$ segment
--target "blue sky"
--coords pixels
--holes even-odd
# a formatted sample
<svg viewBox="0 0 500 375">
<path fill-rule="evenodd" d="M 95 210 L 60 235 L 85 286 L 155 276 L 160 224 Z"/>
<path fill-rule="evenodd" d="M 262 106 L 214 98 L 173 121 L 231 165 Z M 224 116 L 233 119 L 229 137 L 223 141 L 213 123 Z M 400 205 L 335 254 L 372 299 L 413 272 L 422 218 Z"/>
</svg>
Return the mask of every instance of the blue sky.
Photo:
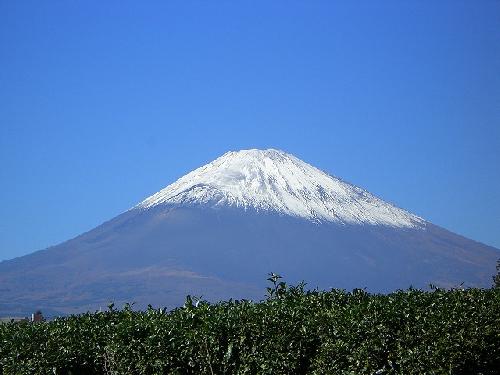
<svg viewBox="0 0 500 375">
<path fill-rule="evenodd" d="M 389 1 L 160 1 L 156 2 L 98 1 L 2 1 L 0 10 L 0 259 L 7 259 L 62 242 L 112 218 L 184 174 L 229 150 L 272 147 L 282 149 L 452 231 L 500 248 L 500 1 Z"/>
</svg>

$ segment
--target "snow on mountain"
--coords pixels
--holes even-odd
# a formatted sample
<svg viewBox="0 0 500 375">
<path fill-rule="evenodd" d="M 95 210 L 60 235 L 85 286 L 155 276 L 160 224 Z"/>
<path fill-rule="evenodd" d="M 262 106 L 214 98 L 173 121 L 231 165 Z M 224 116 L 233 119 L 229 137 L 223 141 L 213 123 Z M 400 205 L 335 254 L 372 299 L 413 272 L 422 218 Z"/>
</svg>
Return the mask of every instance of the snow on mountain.
<svg viewBox="0 0 500 375">
<path fill-rule="evenodd" d="M 203 205 L 215 208 L 227 206 L 260 211 L 269 211 L 301 218 L 316 222 L 331 222 L 343 224 L 359 224 L 382 225 L 394 227 L 423 228 L 426 222 L 421 218 L 384 201 L 376 197 L 365 190 L 347 183 L 320 170 L 285 152 L 273 149 L 263 150 L 252 149 L 226 153 L 212 162 L 189 173 L 170 185 L 146 199 L 134 208 L 145 209 L 159 205 Z"/>
</svg>

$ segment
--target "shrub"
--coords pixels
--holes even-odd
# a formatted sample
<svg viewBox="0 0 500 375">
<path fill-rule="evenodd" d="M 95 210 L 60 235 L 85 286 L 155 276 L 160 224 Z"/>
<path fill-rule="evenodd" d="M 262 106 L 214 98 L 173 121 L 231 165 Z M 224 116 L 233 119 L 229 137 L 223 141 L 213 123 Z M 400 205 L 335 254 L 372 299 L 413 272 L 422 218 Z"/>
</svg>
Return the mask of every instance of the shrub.
<svg viewBox="0 0 500 375">
<path fill-rule="evenodd" d="M 497 374 L 500 367 L 500 289 L 434 290 L 430 292 L 411 289 L 386 295 L 370 294 L 362 290 L 305 291 L 304 284 L 290 287 L 276 277 L 271 276 L 272 287 L 268 291 L 268 299 L 258 302 L 232 300 L 213 304 L 188 297 L 184 306 L 170 311 L 150 307 L 144 311 L 134 311 L 129 304 L 119 311 L 112 307 L 106 312 L 87 313 L 35 324 L 27 322 L 0 325 L 0 374 L 262 374 Z"/>
</svg>

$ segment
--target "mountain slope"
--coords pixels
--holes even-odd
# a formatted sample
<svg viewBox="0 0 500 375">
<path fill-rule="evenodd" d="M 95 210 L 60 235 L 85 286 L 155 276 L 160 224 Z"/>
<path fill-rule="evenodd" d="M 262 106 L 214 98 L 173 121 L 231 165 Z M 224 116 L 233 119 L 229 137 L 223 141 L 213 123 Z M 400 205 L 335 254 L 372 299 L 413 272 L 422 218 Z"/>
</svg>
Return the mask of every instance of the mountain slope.
<svg viewBox="0 0 500 375">
<path fill-rule="evenodd" d="M 486 287 L 490 285 L 499 253 L 496 249 L 473 241 L 447 231 L 375 197 L 367 192 L 328 175 L 290 155 L 274 150 L 251 150 L 225 154 L 213 162 L 190 173 L 128 211 L 88 232 L 62 244 L 22 257 L 0 263 L 0 315 L 28 313 L 39 307 L 47 313 L 65 313 L 96 309 L 112 300 L 117 303 L 134 302 L 143 307 L 149 304 L 172 307 L 182 303 L 186 294 L 200 295 L 211 300 L 226 298 L 263 298 L 266 274 L 271 271 L 281 273 L 291 282 L 307 281 L 310 287 L 366 288 L 371 291 L 383 292 L 411 286 L 425 287 L 430 283 L 448 287 L 461 285 Z"/>
</svg>

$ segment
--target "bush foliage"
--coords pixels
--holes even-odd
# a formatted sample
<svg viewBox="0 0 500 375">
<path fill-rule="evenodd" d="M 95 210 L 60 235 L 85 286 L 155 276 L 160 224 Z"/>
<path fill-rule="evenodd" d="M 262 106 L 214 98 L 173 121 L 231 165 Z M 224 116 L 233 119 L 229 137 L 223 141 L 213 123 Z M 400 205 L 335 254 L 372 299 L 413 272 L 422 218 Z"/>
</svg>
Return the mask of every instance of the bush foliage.
<svg viewBox="0 0 500 375">
<path fill-rule="evenodd" d="M 76 315 L 40 323 L 12 323 L 0 325 L 0 374 L 381 374 L 497 374 L 500 367 L 500 289 L 435 290 L 428 292 L 412 289 L 385 295 L 373 295 L 361 290 L 306 291 L 302 284 L 291 288 L 281 281 L 277 275 L 271 275 L 272 287 L 268 289 L 268 298 L 262 302 L 229 301 L 212 304 L 188 296 L 184 306 L 171 311 L 149 308 L 145 311 L 134 311 L 129 304 L 119 311 L 110 306 L 109 311 Z"/>
</svg>

